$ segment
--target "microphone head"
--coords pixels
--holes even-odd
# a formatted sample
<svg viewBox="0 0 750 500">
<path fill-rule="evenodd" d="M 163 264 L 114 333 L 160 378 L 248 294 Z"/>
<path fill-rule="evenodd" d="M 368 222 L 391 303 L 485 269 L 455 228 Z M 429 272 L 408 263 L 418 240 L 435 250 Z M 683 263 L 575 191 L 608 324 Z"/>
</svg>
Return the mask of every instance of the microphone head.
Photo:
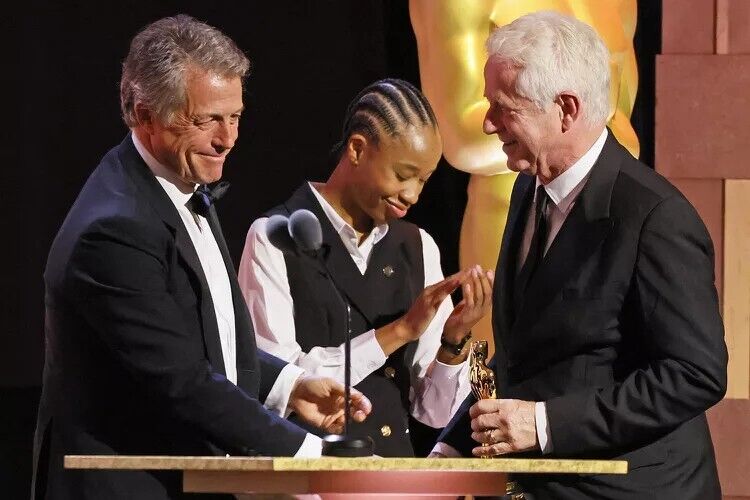
<svg viewBox="0 0 750 500">
<path fill-rule="evenodd" d="M 304 252 L 313 252 L 319 250 L 322 245 L 322 229 L 319 220 L 311 211 L 304 209 L 300 209 L 291 214 L 289 221 L 289 232 L 294 242 L 297 244 L 298 248 Z"/>
<path fill-rule="evenodd" d="M 290 234 L 289 227 L 289 219 L 283 215 L 279 214 L 275 214 L 268 218 L 266 225 L 266 235 L 271 244 L 276 248 L 286 254 L 292 254 L 296 253 L 296 245 Z"/>
</svg>

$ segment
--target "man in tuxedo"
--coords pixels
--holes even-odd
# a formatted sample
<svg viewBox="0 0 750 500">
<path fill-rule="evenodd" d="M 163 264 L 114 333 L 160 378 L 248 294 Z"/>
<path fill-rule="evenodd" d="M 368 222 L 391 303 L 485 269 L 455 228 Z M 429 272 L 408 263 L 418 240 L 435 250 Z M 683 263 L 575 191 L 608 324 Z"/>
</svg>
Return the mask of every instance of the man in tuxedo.
<svg viewBox="0 0 750 500">
<path fill-rule="evenodd" d="M 479 401 L 469 398 L 438 440 L 433 456 L 493 456 L 523 452 L 524 456 L 621 459 L 629 461 L 628 475 L 520 475 L 515 477 L 528 498 L 717 499 L 721 497 L 711 440 L 704 413 L 725 394 L 727 354 L 714 282 L 714 255 L 709 235 L 693 207 L 668 181 L 632 157 L 604 126 L 609 112 L 609 52 L 591 26 L 561 14 L 542 12 L 524 16 L 494 31 L 487 42 L 489 58 L 484 70 L 486 96 L 490 106 L 484 121 L 484 132 L 500 137 L 511 169 L 520 172 L 514 187 L 493 290 L 494 367 L 500 399 Z"/>
<path fill-rule="evenodd" d="M 221 179 L 223 164 L 236 139 L 242 108 L 242 82 L 250 63 L 233 42 L 216 29 L 181 14 L 152 23 L 134 38 L 122 68 L 121 101 L 123 116 L 131 131 L 121 144 L 108 152 L 85 184 L 52 245 L 45 272 L 46 294 L 46 360 L 34 451 L 34 497 L 62 499 L 177 498 L 182 496 L 178 472 L 64 470 L 64 454 L 184 455 L 251 454 L 315 457 L 321 454 L 321 440 L 284 419 L 289 412 L 331 433 L 343 430 L 343 387 L 330 379 L 306 376 L 302 370 L 257 350 L 250 320 L 212 202 L 219 194 L 204 187 Z M 354 420 L 363 420 L 371 407 L 366 398 L 354 391 Z"/>
</svg>

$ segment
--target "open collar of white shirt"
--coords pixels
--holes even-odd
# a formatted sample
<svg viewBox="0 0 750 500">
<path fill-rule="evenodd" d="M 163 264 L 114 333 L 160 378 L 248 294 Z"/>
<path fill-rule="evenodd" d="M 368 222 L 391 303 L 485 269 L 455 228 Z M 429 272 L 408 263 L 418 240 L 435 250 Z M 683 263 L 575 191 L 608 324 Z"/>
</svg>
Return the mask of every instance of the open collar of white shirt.
<svg viewBox="0 0 750 500">
<path fill-rule="evenodd" d="M 374 227 L 364 240 L 360 244 L 358 234 L 351 225 L 347 223 L 325 199 L 319 192 L 313 183 L 308 182 L 310 188 L 326 216 L 339 236 L 360 270 L 364 274 L 373 247 L 384 238 L 388 231 L 389 227 L 387 223 L 382 224 Z"/>
<path fill-rule="evenodd" d="M 600 135 L 587 152 L 568 169 L 546 185 L 544 187 L 550 199 L 561 213 L 565 215 L 570 211 L 577 196 L 583 188 L 585 181 L 588 177 L 604 146 L 608 133 L 605 127 Z M 536 183 L 537 188 L 541 183 L 537 176 Z"/>
</svg>

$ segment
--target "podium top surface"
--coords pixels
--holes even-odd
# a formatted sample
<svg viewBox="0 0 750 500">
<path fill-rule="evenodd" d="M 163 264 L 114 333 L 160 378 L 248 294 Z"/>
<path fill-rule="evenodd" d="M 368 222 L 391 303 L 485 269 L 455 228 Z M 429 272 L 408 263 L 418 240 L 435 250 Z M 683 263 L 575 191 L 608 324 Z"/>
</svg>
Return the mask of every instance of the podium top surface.
<svg viewBox="0 0 750 500">
<path fill-rule="evenodd" d="M 494 458 L 490 459 L 476 458 L 348 458 L 325 457 L 310 459 L 283 457 L 228 457 L 196 456 L 136 456 L 114 455 L 65 455 L 64 466 L 69 469 L 125 469 L 180 470 L 245 471 L 283 471 L 290 472 L 323 471 L 447 471 L 522 473 L 576 473 L 599 474 L 627 474 L 627 461 L 602 460 Z"/>
</svg>

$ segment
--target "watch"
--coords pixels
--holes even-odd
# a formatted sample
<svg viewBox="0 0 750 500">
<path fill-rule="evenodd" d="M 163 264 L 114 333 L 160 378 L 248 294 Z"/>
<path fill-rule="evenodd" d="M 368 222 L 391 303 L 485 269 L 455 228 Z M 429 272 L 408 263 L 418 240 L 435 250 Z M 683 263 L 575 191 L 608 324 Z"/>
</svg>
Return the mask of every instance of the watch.
<svg viewBox="0 0 750 500">
<path fill-rule="evenodd" d="M 451 344 L 442 334 L 440 339 L 441 343 L 441 346 L 454 355 L 460 355 L 465 345 L 471 337 L 471 332 L 470 332 L 460 340 L 458 344 Z"/>
</svg>

